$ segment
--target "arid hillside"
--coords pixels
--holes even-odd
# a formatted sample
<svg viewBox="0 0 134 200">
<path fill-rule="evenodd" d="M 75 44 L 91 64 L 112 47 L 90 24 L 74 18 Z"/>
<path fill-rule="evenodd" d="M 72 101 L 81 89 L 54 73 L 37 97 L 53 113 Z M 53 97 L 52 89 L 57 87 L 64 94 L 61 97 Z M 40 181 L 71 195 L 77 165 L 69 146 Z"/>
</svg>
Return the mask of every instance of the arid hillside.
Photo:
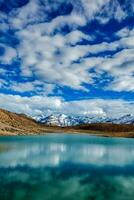
<svg viewBox="0 0 134 200">
<path fill-rule="evenodd" d="M 134 125 L 128 124 L 120 124 L 104 123 L 94 123 L 90 124 L 84 124 L 76 126 L 75 125 L 75 129 L 86 130 L 98 131 L 109 132 L 127 132 L 125 133 L 130 132 L 134 132 Z"/>
<path fill-rule="evenodd" d="M 134 125 L 126 124 L 119 124 L 103 123 L 95 123 L 93 124 L 85 124 L 77 126 L 74 127 L 75 131 L 89 133 L 91 133 L 103 136 L 112 137 L 129 137 L 134 138 Z"/>
<path fill-rule="evenodd" d="M 1 109 L 0 110 L 0 135 L 16 135 L 16 133 L 19 134 L 26 134 L 35 133 L 39 133 L 44 130 L 44 128 L 34 120 L 31 118 L 30 118 L 23 114 L 18 114 L 14 113 Z"/>
</svg>

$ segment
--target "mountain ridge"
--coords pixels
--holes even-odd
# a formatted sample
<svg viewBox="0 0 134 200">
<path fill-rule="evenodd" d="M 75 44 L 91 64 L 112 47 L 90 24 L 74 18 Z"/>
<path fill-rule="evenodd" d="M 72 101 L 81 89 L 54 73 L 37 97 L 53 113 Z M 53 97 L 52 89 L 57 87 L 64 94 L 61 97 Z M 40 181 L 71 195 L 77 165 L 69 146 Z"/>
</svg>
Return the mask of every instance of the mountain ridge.
<svg viewBox="0 0 134 200">
<path fill-rule="evenodd" d="M 125 115 L 119 118 L 110 118 L 102 116 L 93 116 L 89 115 L 81 116 L 77 115 L 77 116 L 72 115 L 58 114 L 52 114 L 47 116 L 45 115 L 39 116 L 36 118 L 35 116 L 34 119 L 41 123 L 46 124 L 44 125 L 55 126 L 65 127 L 68 126 L 75 126 L 83 124 L 100 123 L 104 123 L 121 124 L 134 124 L 134 116 L 129 114 L 127 115 Z"/>
<path fill-rule="evenodd" d="M 16 134 L 17 131 L 20 134 L 31 133 L 35 132 L 36 133 L 40 132 L 42 127 L 32 118 L 31 118 L 24 114 L 19 114 L 2 109 L 0 109 L 0 134 Z"/>
<path fill-rule="evenodd" d="M 69 133 L 74 134 L 72 133 L 80 134 L 84 133 L 110 137 L 134 137 L 134 125 L 130 124 L 113 124 L 109 122 L 108 123 L 109 118 L 104 124 L 104 117 L 100 118 L 99 117 L 99 121 L 94 123 L 95 118 L 90 118 L 86 116 L 86 118 L 83 118 L 81 116 L 77 117 L 72 116 L 68 117 L 65 115 L 60 115 L 60 118 L 58 118 L 58 123 L 61 122 L 60 126 L 55 125 L 57 124 L 51 123 L 46 124 L 42 121 L 43 123 L 35 121 L 36 120 L 29 117 L 24 114 L 19 114 L 4 110 L 5 109 L 0 109 L 0 135 L 5 135 L 3 136 L 10 135 L 36 135 L 54 133 Z M 49 122 L 49 119 L 53 120 L 53 122 L 55 122 L 55 118 L 52 114 L 50 119 L 48 116 L 47 121 Z M 128 119 L 133 116 L 126 116 L 125 119 L 127 119 L 127 123 L 128 123 Z M 64 126 L 67 124 L 68 122 L 68 126 Z M 83 124 L 83 119 L 84 119 L 84 123 Z M 39 117 L 38 115 L 38 119 L 39 121 Z M 71 124 L 70 122 L 71 119 Z"/>
</svg>

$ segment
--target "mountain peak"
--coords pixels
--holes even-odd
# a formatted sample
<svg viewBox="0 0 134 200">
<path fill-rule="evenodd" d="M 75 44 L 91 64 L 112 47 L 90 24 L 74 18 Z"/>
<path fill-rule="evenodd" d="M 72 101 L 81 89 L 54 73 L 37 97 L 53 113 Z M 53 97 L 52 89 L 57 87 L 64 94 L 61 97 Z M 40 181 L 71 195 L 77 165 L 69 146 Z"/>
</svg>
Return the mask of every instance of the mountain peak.
<svg viewBox="0 0 134 200">
<path fill-rule="evenodd" d="M 47 125 L 56 126 L 63 126 L 61 127 L 69 126 L 73 126 L 83 124 L 100 123 L 108 123 L 123 124 L 134 124 L 134 116 L 128 114 L 116 119 L 105 117 L 107 116 L 100 116 L 96 115 L 96 116 L 87 115 L 79 116 L 60 114 L 53 114 L 46 116 L 45 114 L 43 117 L 43 115 L 39 117 L 40 116 L 33 118 L 40 122 Z"/>
</svg>

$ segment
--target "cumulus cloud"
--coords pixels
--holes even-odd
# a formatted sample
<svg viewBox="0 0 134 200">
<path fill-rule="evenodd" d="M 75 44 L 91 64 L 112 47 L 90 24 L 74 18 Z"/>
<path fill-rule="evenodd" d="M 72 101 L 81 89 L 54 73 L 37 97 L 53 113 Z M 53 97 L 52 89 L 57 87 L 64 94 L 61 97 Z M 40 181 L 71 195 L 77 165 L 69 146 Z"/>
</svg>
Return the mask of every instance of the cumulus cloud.
<svg viewBox="0 0 134 200">
<path fill-rule="evenodd" d="M 130 29 L 127 27 L 124 28 L 118 31 L 115 35 L 121 38 L 123 37 L 124 39 L 124 37 L 133 36 L 134 34 L 134 29 Z"/>
<path fill-rule="evenodd" d="M 107 89 L 110 89 L 116 91 L 134 91 L 133 83 L 134 79 L 133 75 L 134 71 L 134 61 L 133 56 L 134 50 L 132 49 L 126 49 L 116 54 L 111 58 L 106 59 L 103 63 L 101 67 L 103 68 L 100 68 L 106 71 L 113 77 L 113 81 L 107 87 Z"/>
<path fill-rule="evenodd" d="M 37 96 L 27 97 L 23 97 L 19 95 L 10 95 L 0 94 L 0 107 L 5 109 L 20 113 L 24 113 L 33 116 L 38 114 L 42 114 L 44 112 L 48 113 L 53 110 L 54 110 L 58 112 L 60 107 L 61 107 L 62 99 L 58 97 Z"/>
<path fill-rule="evenodd" d="M 2 53 L 0 56 L 0 63 L 5 64 L 11 64 L 14 58 L 16 58 L 17 54 L 16 51 L 17 50 L 9 46 L 2 44 L 0 44 L 0 48 Z"/>
<path fill-rule="evenodd" d="M 10 17 L 9 22 L 13 28 L 17 29 L 21 29 L 31 24 L 36 24 L 44 22 L 46 22 L 45 26 L 46 28 L 48 24 L 49 25 L 48 32 L 53 32 L 56 27 L 60 28 L 61 27 L 65 25 L 74 26 L 75 29 L 77 26 L 81 26 L 85 25 L 86 21 L 84 16 L 83 15 L 79 15 L 79 13 L 75 12 L 70 13 L 67 15 L 61 15 L 56 17 L 49 20 L 49 15 L 53 12 L 58 10 L 60 6 L 60 5 L 64 3 L 66 7 L 66 1 L 55 1 L 57 2 L 51 1 L 53 2 L 47 1 L 31 0 L 30 2 L 23 7 L 16 10 L 14 10 L 10 13 Z M 28 11 L 31 10 L 31 12 Z M 51 23 L 49 22 L 50 20 L 51 22 Z"/>
<path fill-rule="evenodd" d="M 116 83 L 120 82 L 124 73 L 133 80 L 133 71 L 134 73 L 133 62 L 134 40 L 133 29 L 124 37 L 122 37 L 110 43 L 106 42 L 101 42 L 103 43 L 88 45 L 90 44 L 83 45 L 79 45 L 78 42 L 85 39 L 90 41 L 94 38 L 85 34 L 80 31 L 73 31 L 68 34 L 64 35 L 58 33 L 53 36 L 49 35 L 43 34 L 45 30 L 42 24 L 40 25 L 33 25 L 22 31 L 17 32 L 17 36 L 18 36 L 21 42 L 17 49 L 19 55 L 22 60 L 22 76 L 31 76 L 34 74 L 41 79 L 45 79 L 47 82 L 57 84 L 61 86 L 67 86 L 76 89 L 87 90 L 83 86 L 84 83 L 89 84 L 93 84 L 94 80 L 93 74 L 91 74 L 89 70 L 93 69 L 96 70 L 96 76 L 99 76 L 100 72 L 106 71 L 113 78 Z M 108 51 L 119 51 L 119 53 L 116 53 L 112 56 L 100 56 L 99 54 Z M 126 87 L 121 89 L 127 91 L 132 91 L 133 88 Z M 122 30 L 116 34 L 120 36 Z M 126 71 L 121 69 L 125 67 Z M 119 91 L 118 86 L 116 91 Z M 113 89 L 116 90 L 116 87 Z M 109 86 L 106 88 L 110 88 Z M 81 74 L 81 76 L 78 75 Z"/>
<path fill-rule="evenodd" d="M 58 33 L 54 35 L 48 35 L 44 33 L 45 30 L 42 24 L 39 25 L 32 25 L 25 29 L 17 32 L 16 35 L 21 40 L 16 50 L 11 47 L 4 45 L 0 46 L 3 48 L 3 54 L 1 57 L 1 62 L 3 63 L 10 64 L 14 58 L 18 55 L 21 60 L 21 75 L 25 77 L 29 77 L 36 76 L 42 83 L 42 87 L 46 84 L 53 85 L 53 90 L 56 85 L 63 86 L 67 86 L 74 89 L 79 90 L 83 90 L 88 91 L 82 84 L 94 84 L 94 78 L 98 77 L 99 79 L 101 73 L 106 72 L 113 80 L 113 82 L 103 88 L 108 89 L 116 91 L 134 91 L 133 85 L 134 61 L 133 57 L 134 49 L 134 33 L 133 29 L 123 29 L 115 34 L 120 38 L 110 43 L 104 42 L 97 44 L 90 44 L 80 45 L 79 42 L 85 39 L 91 41 L 93 39 L 91 36 L 87 35 L 80 31 L 76 30 L 69 33 L 65 35 Z M 25 90 L 29 91 L 35 88 L 31 83 L 26 83 L 24 88 L 21 82 L 16 86 L 12 84 L 12 89 L 18 91 Z M 107 51 L 115 51 L 116 53 L 112 55 L 102 56 L 99 54 Z M 94 70 L 96 73 L 90 73 L 90 70 Z"/>
<path fill-rule="evenodd" d="M 82 100 L 78 101 L 66 102 L 64 104 L 64 111 L 65 109 L 67 113 L 68 112 L 72 113 L 72 112 L 77 114 L 78 113 L 83 115 L 84 114 L 91 114 L 103 116 L 112 117 L 118 117 L 124 115 L 122 114 L 127 114 L 129 113 L 134 114 L 133 109 L 133 102 L 128 102 L 123 100 L 117 99 L 119 100 L 112 100 L 96 99 L 93 99 L 89 100 Z"/>
<path fill-rule="evenodd" d="M 89 81 L 88 75 L 85 70 L 80 67 L 74 67 L 73 62 L 78 60 L 83 57 L 87 55 L 90 51 L 89 46 L 83 46 L 77 45 L 72 47 L 71 44 L 75 44 L 83 38 L 89 39 L 91 38 L 79 31 L 74 31 L 64 36 L 60 34 L 57 34 L 54 36 L 41 35 L 40 30 L 32 26 L 30 29 L 19 32 L 17 36 L 21 38 L 21 43 L 18 48 L 18 54 L 22 60 L 22 75 L 27 76 L 32 76 L 32 74 L 35 74 L 42 79 L 44 79 L 49 82 L 67 86 L 77 89 L 82 89 L 81 85 L 85 80 Z M 81 76 L 78 75 L 81 71 Z"/>
<path fill-rule="evenodd" d="M 55 86 L 54 84 L 50 84 L 46 83 L 44 84 L 43 82 L 36 80 L 37 81 L 29 82 L 24 82 L 20 83 L 13 81 L 9 83 L 11 84 L 4 88 L 21 93 L 28 92 L 32 94 L 34 93 L 42 95 L 53 94 L 53 89 L 54 91 Z M 34 92 L 35 91 L 37 92 Z"/>
<path fill-rule="evenodd" d="M 98 22 L 100 26 L 104 26 L 112 19 L 120 22 L 128 17 L 132 16 L 134 7 L 131 0 L 121 4 L 118 0 L 77 0 L 79 1 L 70 0 L 66 1 L 62 0 L 55 1 L 43 0 L 31 0 L 24 2 L 11 0 L 8 5 L 3 1 L 0 2 L 7 7 L 0 12 L 0 29 L 2 33 L 7 31 L 7 40 L 11 40 L 9 35 L 18 40 L 18 43 L 6 41 L 4 45 L 4 39 L 0 39 L 0 65 L 1 63 L 0 73 L 1 77 L 0 82 L 0 88 L 4 88 L 16 92 L 21 95 L 25 92 L 37 96 L 26 97 L 7 95 L 1 94 L 1 103 L 0 105 L 10 109 L 10 106 L 14 111 L 21 112 L 25 112 L 31 115 L 41 113 L 42 111 L 52 112 L 50 111 L 59 112 L 86 114 L 90 113 L 103 114 L 111 113 L 114 115 L 119 115 L 122 113 L 132 113 L 132 107 L 131 103 L 120 100 L 115 101 L 107 100 L 88 100 L 67 102 L 59 97 L 48 97 L 47 95 L 54 94 L 54 90 L 58 87 L 62 88 L 64 93 L 64 87 L 68 87 L 74 90 L 90 92 L 90 86 L 99 88 L 102 90 L 110 90 L 118 92 L 126 91 L 127 92 L 134 92 L 134 29 L 131 27 L 124 27 L 120 30 L 112 33 L 103 40 L 97 40 L 97 35 L 91 31 L 87 32 L 90 28 L 90 22 L 94 20 Z M 19 61 L 20 65 L 15 65 L 19 78 L 14 75 L 13 61 Z M 104 74 L 108 80 L 104 85 L 99 83 L 103 81 Z M 21 107 L 16 107 L 18 100 Z M 117 108 L 112 112 L 112 107 Z M 61 13 L 57 12 L 62 8 Z M 57 102 L 57 108 L 54 102 Z M 69 4 L 69 9 L 67 9 Z"/>
<path fill-rule="evenodd" d="M 121 21 L 125 18 L 127 17 L 128 13 L 127 8 L 125 11 L 118 0 L 107 0 L 105 3 L 103 0 L 104 3 L 102 8 L 99 13 L 98 12 L 96 17 L 100 23 L 104 24 L 108 22 L 109 20 L 114 19 L 120 22 Z"/>
<path fill-rule="evenodd" d="M 59 97 L 38 96 L 26 97 L 22 97 L 18 95 L 10 95 L 0 94 L 0 107 L 10 110 L 15 112 L 29 114 L 27 115 L 33 116 L 41 114 L 46 114 L 58 113 L 82 115 L 95 115 L 111 117 L 119 117 L 125 114 L 133 114 L 134 116 L 134 109 L 133 111 L 134 102 L 132 101 L 127 101 L 119 99 L 117 100 L 92 99 L 88 100 L 66 101 L 65 100 Z"/>
<path fill-rule="evenodd" d="M 15 0 L 11 0 L 7 6 L 7 2 L 3 3 L 4 2 L 0 3 L 6 7 L 7 7 L 8 12 L 9 16 L 10 16 L 9 21 L 12 26 L 17 29 L 21 29 L 30 24 L 50 21 L 55 17 L 51 18 L 50 17 L 51 13 L 53 12 L 55 13 L 59 11 L 57 10 L 61 10 L 61 14 L 58 15 L 65 15 L 60 17 L 62 17 L 61 19 L 59 16 L 55 16 L 57 17 L 56 22 L 57 20 L 63 23 L 67 23 L 68 25 L 73 24 L 77 26 L 85 24 L 85 21 L 88 22 L 94 19 L 99 20 L 99 22 L 105 23 L 114 18 L 115 19 L 119 21 L 123 20 L 126 17 L 133 14 L 134 7 L 133 4 L 133 0 L 120 3 L 120 1 L 116 0 L 80 0 L 74 1 L 76 0 L 67 0 L 69 1 L 63 0 L 52 1 L 44 0 L 32 0 L 28 1 L 28 0 L 23 2 Z M 66 9 L 69 5 L 71 9 L 67 12 Z M 58 26 L 57 22 L 56 23 Z"/>
<path fill-rule="evenodd" d="M 16 83 L 11 86 L 12 90 L 22 92 L 33 91 L 34 89 L 33 84 L 29 82 L 25 82 L 27 83 Z"/>
</svg>

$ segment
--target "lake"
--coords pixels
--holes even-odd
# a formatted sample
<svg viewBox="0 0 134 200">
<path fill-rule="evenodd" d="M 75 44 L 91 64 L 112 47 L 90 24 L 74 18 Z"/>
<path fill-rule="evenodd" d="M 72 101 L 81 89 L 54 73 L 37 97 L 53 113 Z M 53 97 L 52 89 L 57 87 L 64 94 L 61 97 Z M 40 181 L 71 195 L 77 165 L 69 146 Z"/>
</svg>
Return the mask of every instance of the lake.
<svg viewBox="0 0 134 200">
<path fill-rule="evenodd" d="M 38 136 L 0 137 L 0 200 L 134 200 L 134 139 L 118 138 L 109 138 L 90 136 L 83 134 L 79 135 L 71 134 L 47 134 L 44 136 Z"/>
</svg>

